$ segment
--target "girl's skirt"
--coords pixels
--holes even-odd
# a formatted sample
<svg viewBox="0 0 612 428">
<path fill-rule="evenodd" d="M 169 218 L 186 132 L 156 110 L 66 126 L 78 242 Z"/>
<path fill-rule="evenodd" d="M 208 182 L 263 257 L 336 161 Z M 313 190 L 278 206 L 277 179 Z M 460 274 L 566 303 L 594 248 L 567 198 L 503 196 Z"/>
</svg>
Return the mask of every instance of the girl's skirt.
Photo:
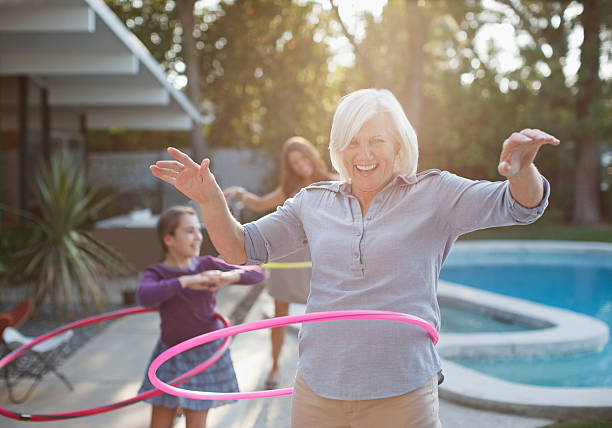
<svg viewBox="0 0 612 428">
<path fill-rule="evenodd" d="M 239 392 L 238 385 L 229 350 L 229 348 L 216 363 L 204 371 L 179 386 L 181 388 L 197 391 L 218 392 Z M 217 340 L 188 350 L 177 355 L 164 363 L 157 371 L 157 375 L 160 380 L 167 382 L 178 377 L 210 358 L 219 347 L 224 339 Z M 152 405 L 173 408 L 180 406 L 186 409 L 201 411 L 235 402 L 227 400 L 199 400 L 183 398 L 163 393 L 145 400 Z M 148 367 L 155 358 L 169 348 L 159 338 L 146 369 L 143 382 L 138 393 L 155 389 L 147 375 Z"/>
</svg>

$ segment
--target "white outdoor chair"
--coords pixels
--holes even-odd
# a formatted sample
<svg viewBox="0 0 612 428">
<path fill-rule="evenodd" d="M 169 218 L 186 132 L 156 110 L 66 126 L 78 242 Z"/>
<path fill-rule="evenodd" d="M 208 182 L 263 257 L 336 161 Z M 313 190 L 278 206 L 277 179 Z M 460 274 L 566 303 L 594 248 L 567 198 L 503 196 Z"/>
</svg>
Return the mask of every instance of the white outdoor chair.
<svg viewBox="0 0 612 428">
<path fill-rule="evenodd" d="M 41 381 L 44 374 L 50 371 L 56 376 L 72 391 L 73 387 L 63 374 L 59 373 L 56 369 L 59 355 L 63 347 L 66 346 L 74 334 L 73 330 L 67 330 L 66 332 L 35 345 L 25 354 L 12 361 L 8 366 L 3 368 L 6 383 L 11 401 L 15 403 L 22 403 L 27 399 L 34 389 L 37 384 Z M 2 333 L 2 338 L 7 347 L 12 351 L 31 342 L 34 338 L 26 336 L 13 327 L 6 327 Z M 24 377 L 33 378 L 33 381 L 27 386 L 24 394 L 19 398 L 15 396 L 14 389 Z M 23 357 L 24 361 L 20 361 Z"/>
</svg>

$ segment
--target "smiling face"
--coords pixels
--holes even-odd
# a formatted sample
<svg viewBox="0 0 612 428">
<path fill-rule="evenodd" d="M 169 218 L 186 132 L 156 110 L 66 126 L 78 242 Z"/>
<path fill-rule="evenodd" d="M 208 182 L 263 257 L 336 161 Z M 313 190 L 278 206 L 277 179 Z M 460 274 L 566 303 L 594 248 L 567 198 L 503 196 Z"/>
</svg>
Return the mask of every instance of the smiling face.
<svg viewBox="0 0 612 428">
<path fill-rule="evenodd" d="M 310 159 L 299 150 L 295 149 L 290 151 L 287 155 L 289 164 L 292 169 L 296 175 L 303 179 L 306 179 L 312 176 L 314 172 L 314 168 Z"/>
<path fill-rule="evenodd" d="M 168 256 L 174 261 L 181 262 L 199 256 L 203 238 L 201 230 L 201 226 L 198 219 L 195 215 L 187 214 L 182 214 L 177 226 L 173 232 L 165 235 L 163 239 L 167 249 Z"/>
<path fill-rule="evenodd" d="M 352 193 L 358 197 L 362 195 L 370 195 L 370 199 L 395 177 L 394 164 L 397 151 L 397 147 L 393 142 L 384 116 L 377 115 L 365 123 L 348 145 L 341 153 L 343 165 L 347 171 L 352 184 Z"/>
</svg>

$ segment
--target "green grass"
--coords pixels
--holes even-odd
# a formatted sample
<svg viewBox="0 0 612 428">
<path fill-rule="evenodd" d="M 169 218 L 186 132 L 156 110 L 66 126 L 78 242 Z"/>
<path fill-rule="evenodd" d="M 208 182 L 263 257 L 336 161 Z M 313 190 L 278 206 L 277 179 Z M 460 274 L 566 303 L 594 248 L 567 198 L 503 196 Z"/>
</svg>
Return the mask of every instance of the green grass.
<svg viewBox="0 0 612 428">
<path fill-rule="evenodd" d="M 464 240 L 555 240 L 612 242 L 612 225 L 608 224 L 595 226 L 582 226 L 558 223 L 548 223 L 542 224 L 538 222 L 530 225 L 496 228 L 481 230 L 464 235 L 459 239 Z"/>
<path fill-rule="evenodd" d="M 612 428 L 612 421 L 606 421 L 608 422 L 602 421 L 604 422 L 589 422 L 569 423 L 557 424 L 553 425 L 549 425 L 545 428 Z"/>
</svg>

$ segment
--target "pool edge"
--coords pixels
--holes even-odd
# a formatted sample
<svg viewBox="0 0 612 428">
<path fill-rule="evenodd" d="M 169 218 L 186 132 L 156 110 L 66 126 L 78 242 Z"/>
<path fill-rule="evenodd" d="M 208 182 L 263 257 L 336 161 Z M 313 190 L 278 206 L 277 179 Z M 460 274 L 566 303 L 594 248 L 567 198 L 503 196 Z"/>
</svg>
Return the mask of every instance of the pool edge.
<svg viewBox="0 0 612 428">
<path fill-rule="evenodd" d="M 476 355 L 488 354 L 529 354 L 553 351 L 560 353 L 583 349 L 595 349 L 609 340 L 609 327 L 604 323 L 594 318 L 515 298 L 510 298 L 496 294 L 459 285 L 440 280 L 438 291 L 443 298 L 460 299 L 481 305 L 491 306 L 519 312 L 519 316 L 532 316 L 536 313 L 546 322 L 552 322 L 554 327 L 537 330 L 545 336 L 530 332 L 464 334 L 448 333 L 442 335 L 438 348 L 446 379 L 440 387 L 440 398 L 474 407 L 530 416 L 553 418 L 559 420 L 603 420 L 612 419 L 612 388 L 572 388 L 535 386 L 502 380 L 464 367 L 445 358 L 457 353 Z M 460 249 L 485 249 L 489 251 L 515 249 L 570 251 L 575 250 L 612 252 L 612 244 L 606 243 L 555 241 L 462 241 L 454 245 Z M 599 331 L 585 338 L 585 326 L 592 326 Z M 506 298 L 512 300 L 511 306 L 503 302 Z M 545 315 L 533 309 L 545 309 Z M 572 325 L 580 321 L 580 326 Z"/>
<path fill-rule="evenodd" d="M 559 420 L 603 420 L 612 418 L 612 388 L 567 388 L 534 386 L 501 380 L 464 367 L 443 358 L 443 365 L 445 376 L 445 382 L 440 386 L 439 393 L 441 398 L 478 408 L 537 417 L 544 417 Z"/>
</svg>

